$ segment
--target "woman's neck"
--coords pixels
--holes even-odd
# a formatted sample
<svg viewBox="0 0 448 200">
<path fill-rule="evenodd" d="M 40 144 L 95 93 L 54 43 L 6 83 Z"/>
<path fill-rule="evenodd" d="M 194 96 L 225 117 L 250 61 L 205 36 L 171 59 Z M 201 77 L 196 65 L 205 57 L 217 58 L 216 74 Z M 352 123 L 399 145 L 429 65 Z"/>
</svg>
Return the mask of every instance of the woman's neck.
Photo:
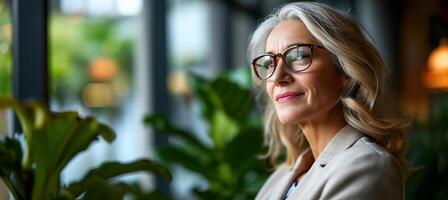
<svg viewBox="0 0 448 200">
<path fill-rule="evenodd" d="M 336 133 L 346 125 L 346 122 L 343 115 L 341 106 L 335 106 L 334 108 L 321 114 L 317 116 L 312 119 L 299 123 L 303 133 L 309 144 L 314 158 L 315 160 L 331 140 Z"/>
</svg>

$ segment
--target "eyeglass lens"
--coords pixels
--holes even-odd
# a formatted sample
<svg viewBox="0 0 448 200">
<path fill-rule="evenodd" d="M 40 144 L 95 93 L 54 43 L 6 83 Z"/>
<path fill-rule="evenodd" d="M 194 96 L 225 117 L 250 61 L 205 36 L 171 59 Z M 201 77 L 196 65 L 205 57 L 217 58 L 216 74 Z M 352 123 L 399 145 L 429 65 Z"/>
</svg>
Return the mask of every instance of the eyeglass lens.
<svg viewBox="0 0 448 200">
<path fill-rule="evenodd" d="M 312 56 L 312 52 L 311 47 L 307 46 L 298 46 L 286 50 L 282 56 L 283 61 L 287 68 L 291 71 L 297 72 L 298 71 L 302 71 L 308 68 L 311 63 Z M 276 56 L 272 55 L 265 55 L 257 58 L 254 62 L 254 68 L 259 78 L 264 79 L 268 78 L 273 74 L 277 64 L 276 60 Z"/>
</svg>

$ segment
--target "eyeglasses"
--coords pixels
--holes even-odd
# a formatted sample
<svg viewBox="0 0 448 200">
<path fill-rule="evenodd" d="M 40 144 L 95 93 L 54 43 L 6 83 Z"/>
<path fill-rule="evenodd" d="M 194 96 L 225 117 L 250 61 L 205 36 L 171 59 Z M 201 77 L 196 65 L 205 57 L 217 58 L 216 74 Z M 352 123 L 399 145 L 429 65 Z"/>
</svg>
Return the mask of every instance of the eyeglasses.
<svg viewBox="0 0 448 200">
<path fill-rule="evenodd" d="M 324 47 L 319 45 L 311 44 L 296 44 L 286 49 L 283 53 L 274 54 L 270 53 L 263 54 L 257 57 L 251 63 L 256 74 L 259 79 L 265 80 L 269 78 L 273 75 L 278 63 L 278 58 L 280 56 L 288 71 L 293 72 L 299 72 L 303 71 L 307 69 L 311 66 L 313 55 L 313 48 L 319 48 L 324 49 Z"/>
</svg>

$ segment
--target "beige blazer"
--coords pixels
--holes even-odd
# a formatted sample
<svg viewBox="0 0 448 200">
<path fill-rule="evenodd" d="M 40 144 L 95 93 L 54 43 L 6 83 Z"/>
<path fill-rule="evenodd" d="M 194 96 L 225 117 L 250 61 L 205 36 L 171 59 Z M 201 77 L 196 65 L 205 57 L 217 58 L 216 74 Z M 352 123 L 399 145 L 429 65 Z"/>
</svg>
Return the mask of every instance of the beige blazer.
<svg viewBox="0 0 448 200">
<path fill-rule="evenodd" d="M 346 124 L 333 138 L 320 154 L 307 173 L 302 177 L 295 190 L 289 195 L 288 200 L 307 200 L 311 199 L 328 200 L 353 200 L 357 199 L 368 200 L 372 199 L 385 200 L 399 200 L 404 198 L 404 183 L 398 163 L 387 151 L 367 137 L 350 126 Z M 301 163 L 303 156 L 309 149 L 299 156 L 297 160 L 293 166 L 280 165 L 274 173 L 270 176 L 257 195 L 255 200 L 276 200 L 283 199 L 292 182 Z"/>
</svg>

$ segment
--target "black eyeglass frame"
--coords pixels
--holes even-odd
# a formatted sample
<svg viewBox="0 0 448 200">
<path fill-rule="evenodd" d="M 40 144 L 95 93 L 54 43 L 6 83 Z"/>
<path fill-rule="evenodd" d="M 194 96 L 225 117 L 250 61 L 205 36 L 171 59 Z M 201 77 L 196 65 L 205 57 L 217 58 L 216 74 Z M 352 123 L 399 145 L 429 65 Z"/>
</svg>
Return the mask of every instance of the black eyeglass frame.
<svg viewBox="0 0 448 200">
<path fill-rule="evenodd" d="M 314 55 L 314 49 L 317 48 L 325 49 L 325 47 L 320 45 L 300 43 L 301 44 L 295 44 L 291 46 L 286 49 L 281 53 L 274 54 L 270 53 L 266 53 L 259 56 L 253 59 L 251 64 L 255 73 L 259 79 L 263 80 L 267 80 L 268 79 L 274 74 L 278 64 L 277 57 L 281 57 L 283 62 L 286 66 L 288 71 L 291 72 L 299 72 L 307 70 L 310 66 L 311 66 Z M 309 47 L 311 50 L 311 59 L 307 67 L 303 69 L 299 70 L 294 70 L 287 64 L 285 56 L 287 52 L 291 50 L 299 47 L 303 47 L 304 46 Z M 265 78 L 261 78 L 261 77 L 256 69 L 256 61 L 265 56 L 270 56 L 274 61 L 274 68 L 271 74 Z"/>
</svg>

